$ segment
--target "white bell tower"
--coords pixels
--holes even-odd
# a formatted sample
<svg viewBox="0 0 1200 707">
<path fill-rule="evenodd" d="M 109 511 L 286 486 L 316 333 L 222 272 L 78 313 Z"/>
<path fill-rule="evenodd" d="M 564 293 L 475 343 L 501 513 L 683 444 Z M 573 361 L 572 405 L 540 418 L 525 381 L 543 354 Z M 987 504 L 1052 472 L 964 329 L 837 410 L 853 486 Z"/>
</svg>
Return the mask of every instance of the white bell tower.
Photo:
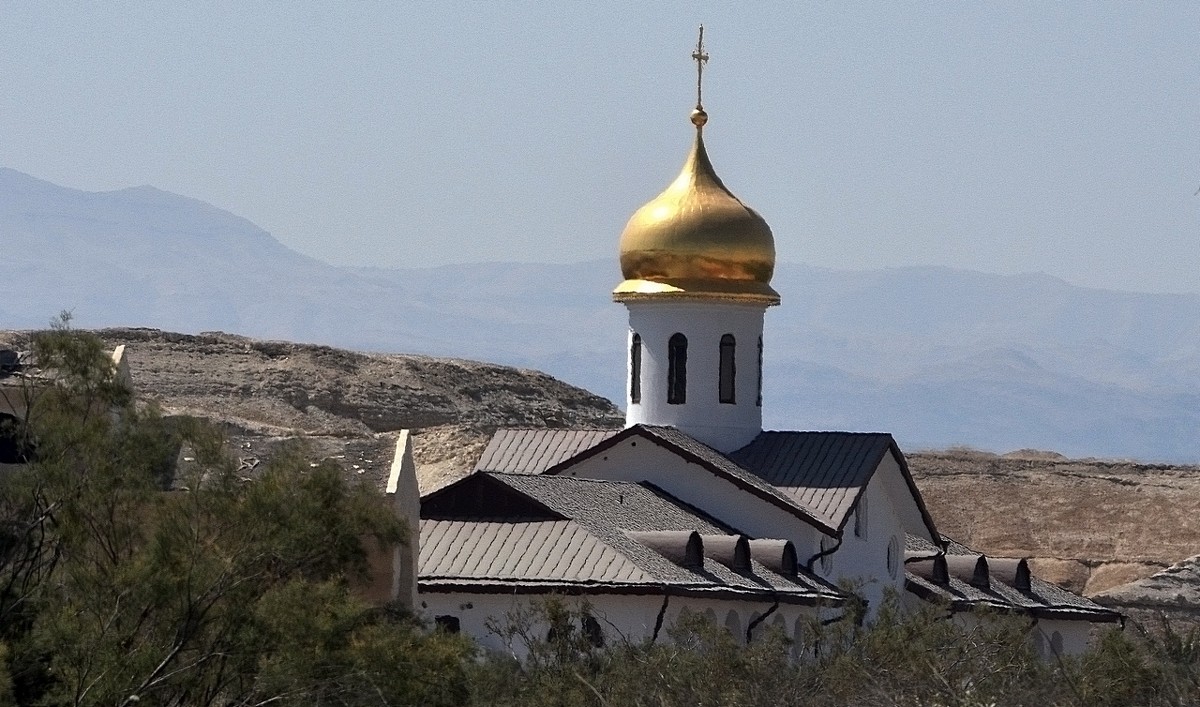
<svg viewBox="0 0 1200 707">
<path fill-rule="evenodd" d="M 751 442 L 762 430 L 762 337 L 765 310 L 781 300 L 770 285 L 775 263 L 774 239 L 768 224 L 727 189 L 716 175 L 705 149 L 702 130 L 708 119 L 701 102 L 702 72 L 708 56 L 702 47 L 703 27 L 693 56 L 698 66 L 697 105 L 690 118 L 696 130 L 695 143 L 679 176 L 663 193 L 636 211 L 621 234 L 620 259 L 624 280 L 613 292 L 614 300 L 625 305 L 629 313 L 626 392 L 627 426 L 641 423 L 673 426 L 723 452 L 731 452 Z"/>
</svg>

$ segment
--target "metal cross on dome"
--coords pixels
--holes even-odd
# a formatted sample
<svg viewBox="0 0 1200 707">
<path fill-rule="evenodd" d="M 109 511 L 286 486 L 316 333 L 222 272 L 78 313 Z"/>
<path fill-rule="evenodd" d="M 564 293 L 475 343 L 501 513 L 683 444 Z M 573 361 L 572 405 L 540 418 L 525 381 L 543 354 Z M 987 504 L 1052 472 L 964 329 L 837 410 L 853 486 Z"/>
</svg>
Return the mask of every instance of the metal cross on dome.
<svg viewBox="0 0 1200 707">
<path fill-rule="evenodd" d="M 708 53 L 703 49 L 703 36 L 704 30 L 703 25 L 699 25 L 699 36 L 695 51 L 691 55 L 692 59 L 697 62 L 697 99 L 696 110 L 702 111 L 702 77 L 704 64 L 708 61 L 709 57 Z"/>
</svg>

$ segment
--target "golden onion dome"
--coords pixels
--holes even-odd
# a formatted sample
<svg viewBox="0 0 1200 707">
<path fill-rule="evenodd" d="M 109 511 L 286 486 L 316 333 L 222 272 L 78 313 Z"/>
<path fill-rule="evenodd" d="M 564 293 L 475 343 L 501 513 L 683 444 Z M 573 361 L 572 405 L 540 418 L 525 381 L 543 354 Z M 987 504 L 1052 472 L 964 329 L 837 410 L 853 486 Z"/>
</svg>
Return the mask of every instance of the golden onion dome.
<svg viewBox="0 0 1200 707">
<path fill-rule="evenodd" d="M 612 294 L 616 301 L 669 298 L 735 300 L 779 304 L 779 294 L 770 286 L 775 264 L 774 235 L 765 220 L 731 193 L 716 174 L 705 149 L 702 132 L 708 116 L 699 106 L 691 115 L 697 132 L 695 142 L 679 176 L 657 197 L 637 210 L 627 224 L 620 238 L 620 262 L 624 279 Z"/>
</svg>

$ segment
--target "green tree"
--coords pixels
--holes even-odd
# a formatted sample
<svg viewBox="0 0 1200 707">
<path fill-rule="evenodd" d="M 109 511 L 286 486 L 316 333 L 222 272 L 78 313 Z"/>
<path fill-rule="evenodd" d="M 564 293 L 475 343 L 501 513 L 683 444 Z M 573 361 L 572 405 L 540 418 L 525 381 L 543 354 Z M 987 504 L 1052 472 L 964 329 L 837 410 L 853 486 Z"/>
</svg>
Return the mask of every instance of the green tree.
<svg viewBox="0 0 1200 707">
<path fill-rule="evenodd" d="M 372 489 L 348 482 L 334 465 L 310 463 L 301 445 L 277 455 L 254 481 L 239 478 L 216 430 L 196 420 L 164 420 L 152 406 L 138 405 L 118 380 L 98 338 L 60 327 L 33 338 L 34 355 L 45 377 L 34 392 L 22 432 L 34 451 L 33 462 L 0 478 L 0 510 L 5 531 L 0 551 L 0 638 L 10 649 L 8 663 L 16 699 L 23 703 L 87 705 L 390 704 L 454 704 L 462 701 L 462 680 L 454 681 L 471 650 L 465 642 L 425 631 L 401 612 L 367 606 L 350 589 L 368 571 L 366 544 L 404 542 L 403 527 Z M 196 465 L 181 479 L 174 474 L 181 443 L 196 451 Z"/>
</svg>

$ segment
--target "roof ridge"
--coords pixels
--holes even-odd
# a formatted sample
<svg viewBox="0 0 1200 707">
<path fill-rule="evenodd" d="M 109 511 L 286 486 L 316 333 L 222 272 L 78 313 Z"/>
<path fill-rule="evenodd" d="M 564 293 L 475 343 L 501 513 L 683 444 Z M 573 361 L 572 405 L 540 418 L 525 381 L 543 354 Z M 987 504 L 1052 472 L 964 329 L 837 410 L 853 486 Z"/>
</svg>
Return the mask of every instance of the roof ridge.
<svg viewBox="0 0 1200 707">
<path fill-rule="evenodd" d="M 508 472 L 484 470 L 480 470 L 473 473 L 527 479 L 545 479 L 578 481 L 602 484 L 606 484 L 630 486 L 642 486 L 639 482 L 626 481 L 622 480 L 598 479 L 589 477 L 567 476 L 556 474 L 547 474 L 543 473 L 535 474 L 527 474 L 516 472 Z"/>
</svg>

